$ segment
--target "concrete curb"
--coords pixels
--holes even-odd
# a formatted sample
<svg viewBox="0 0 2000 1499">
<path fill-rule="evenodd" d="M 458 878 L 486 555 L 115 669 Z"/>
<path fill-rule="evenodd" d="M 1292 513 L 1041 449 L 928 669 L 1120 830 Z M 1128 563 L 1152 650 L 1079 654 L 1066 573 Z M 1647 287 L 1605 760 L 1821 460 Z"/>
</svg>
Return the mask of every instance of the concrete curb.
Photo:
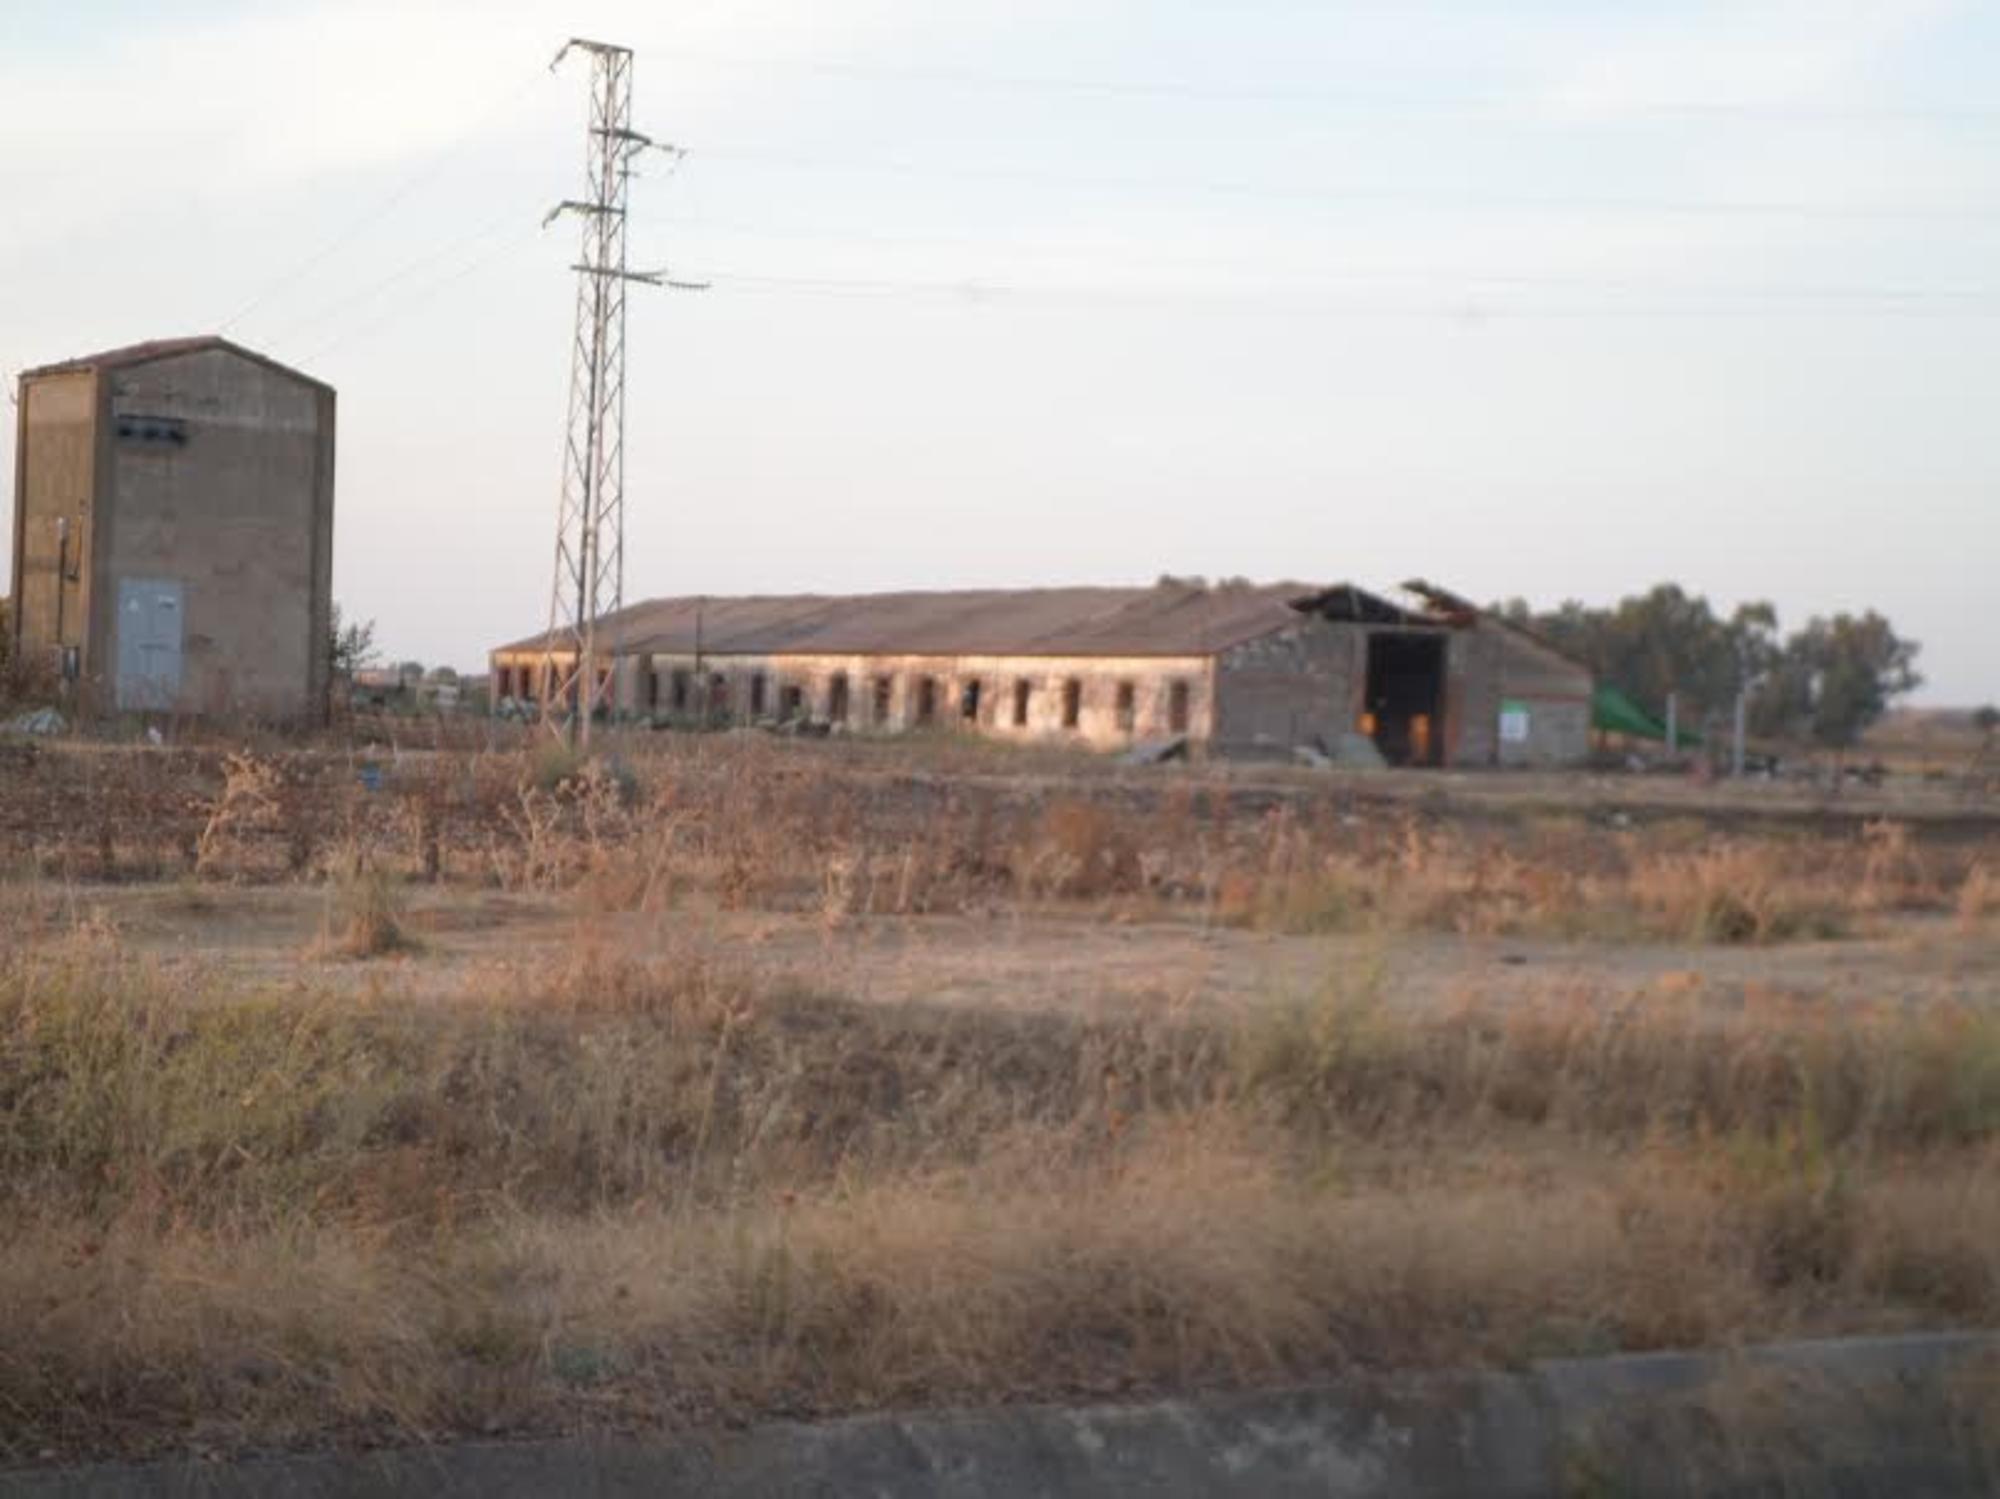
<svg viewBox="0 0 2000 1499">
<path fill-rule="evenodd" d="M 0 1474 L 4 1499 L 189 1499 L 212 1496 L 536 1499 L 710 1496 L 714 1499 L 917 1499 L 1086 1499 L 1137 1494 L 1153 1499 L 1292 1499 L 1454 1499 L 1458 1496 L 1802 1494 L 1976 1496 L 2000 1490 L 2000 1334 L 1943 1334 L 1777 1345 L 1728 1354 L 1655 1354 L 1543 1363 L 1525 1373 L 1414 1376 L 1122 1407 L 1025 1407 L 772 1425 L 733 1435 L 466 1445 L 354 1455 L 300 1455 L 227 1464 L 110 1465 Z"/>
</svg>

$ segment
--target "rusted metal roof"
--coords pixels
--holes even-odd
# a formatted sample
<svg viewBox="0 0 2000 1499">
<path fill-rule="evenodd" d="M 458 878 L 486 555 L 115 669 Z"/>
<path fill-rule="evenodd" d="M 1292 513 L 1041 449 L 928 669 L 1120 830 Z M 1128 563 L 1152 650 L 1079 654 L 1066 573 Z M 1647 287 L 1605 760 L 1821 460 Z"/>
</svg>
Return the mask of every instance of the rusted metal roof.
<svg viewBox="0 0 2000 1499">
<path fill-rule="evenodd" d="M 1404 590 L 1422 599 L 1442 616 L 1457 624 L 1469 626 L 1483 620 L 1511 633 L 1565 664 L 1587 673 L 1594 673 L 1594 668 L 1580 656 L 1556 644 L 1539 629 L 1499 613 L 1486 610 L 1469 600 L 1441 586 L 1419 579 L 1412 579 L 1401 585 Z"/>
<path fill-rule="evenodd" d="M 1480 607 L 1464 597 L 1440 586 L 1419 578 L 1406 581 L 1401 586 L 1403 591 L 1420 599 L 1433 610 L 1445 616 L 1471 623 L 1483 612 Z"/>
<path fill-rule="evenodd" d="M 1378 623 L 1440 624 L 1350 585 L 1200 585 L 1164 582 L 1151 587 L 1091 587 L 886 593 L 842 596 L 809 595 L 662 599 L 633 605 L 599 622 L 602 647 L 612 653 L 755 655 L 814 654 L 1056 656 L 1200 656 L 1214 653 L 1297 622 L 1300 612 Z M 539 634 L 498 649 L 529 653 L 544 649 L 546 637 Z"/>
<path fill-rule="evenodd" d="M 331 389 L 326 383 L 271 358 L 217 335 L 199 335 L 146 341 L 78 356 L 23 371 L 20 378 L 26 380 L 49 375 L 129 368 L 167 358 L 215 350 L 225 351 L 265 366 L 307 384 Z"/>
</svg>

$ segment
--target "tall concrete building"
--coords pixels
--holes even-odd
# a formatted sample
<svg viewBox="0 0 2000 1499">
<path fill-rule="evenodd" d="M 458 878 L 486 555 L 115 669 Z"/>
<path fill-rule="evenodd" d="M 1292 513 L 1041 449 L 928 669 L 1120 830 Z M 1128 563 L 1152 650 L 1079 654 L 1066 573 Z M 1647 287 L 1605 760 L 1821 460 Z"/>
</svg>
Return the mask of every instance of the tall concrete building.
<svg viewBox="0 0 2000 1499">
<path fill-rule="evenodd" d="M 216 336 L 136 344 L 31 370 L 20 376 L 11 587 L 17 659 L 48 662 L 84 711 L 235 715 L 290 722 L 319 720 L 327 708 L 334 493 L 335 391 L 325 384 Z"/>
</svg>

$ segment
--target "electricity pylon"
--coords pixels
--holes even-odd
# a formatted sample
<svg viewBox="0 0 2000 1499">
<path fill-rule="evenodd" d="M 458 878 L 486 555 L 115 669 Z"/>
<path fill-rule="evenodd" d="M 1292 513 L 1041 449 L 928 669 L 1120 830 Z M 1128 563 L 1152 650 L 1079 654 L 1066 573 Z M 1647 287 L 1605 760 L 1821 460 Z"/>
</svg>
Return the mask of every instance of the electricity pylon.
<svg viewBox="0 0 2000 1499">
<path fill-rule="evenodd" d="M 564 214 L 574 214 L 582 224 L 569 399 L 549 622 L 541 678 L 541 717 L 565 741 L 587 749 L 593 715 L 611 699 L 614 660 L 599 667 L 598 621 L 623 606 L 623 565 L 626 290 L 629 283 L 701 289 L 693 284 L 669 282 L 663 272 L 632 271 L 627 264 L 627 205 L 633 160 L 647 149 L 666 149 L 631 127 L 633 55 L 628 47 L 574 38 L 556 55 L 551 72 L 574 51 L 590 55 L 593 79 L 587 135 L 585 197 L 560 202 L 544 219 L 545 226 Z"/>
</svg>

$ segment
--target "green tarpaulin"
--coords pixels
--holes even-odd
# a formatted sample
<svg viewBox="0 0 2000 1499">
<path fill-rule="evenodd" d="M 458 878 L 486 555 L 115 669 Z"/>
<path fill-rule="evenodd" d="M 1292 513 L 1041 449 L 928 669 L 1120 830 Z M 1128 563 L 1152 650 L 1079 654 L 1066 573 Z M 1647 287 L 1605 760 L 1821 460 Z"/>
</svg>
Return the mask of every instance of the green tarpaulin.
<svg viewBox="0 0 2000 1499">
<path fill-rule="evenodd" d="M 1665 727 L 1614 686 L 1599 685 L 1593 697 L 1592 725 L 1593 729 L 1665 743 L 1667 736 Z M 1684 727 L 1677 727 L 1677 740 L 1680 747 L 1700 746 L 1701 737 Z"/>
</svg>

